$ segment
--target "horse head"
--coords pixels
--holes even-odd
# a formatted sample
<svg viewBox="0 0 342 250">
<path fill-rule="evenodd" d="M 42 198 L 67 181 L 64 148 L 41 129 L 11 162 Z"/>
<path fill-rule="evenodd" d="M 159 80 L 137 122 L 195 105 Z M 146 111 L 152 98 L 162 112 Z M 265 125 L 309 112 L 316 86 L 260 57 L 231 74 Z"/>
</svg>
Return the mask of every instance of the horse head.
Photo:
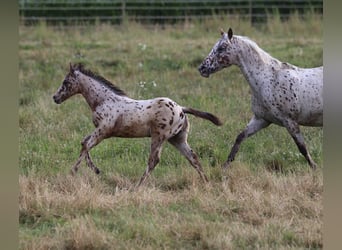
<svg viewBox="0 0 342 250">
<path fill-rule="evenodd" d="M 209 75 L 218 71 L 235 63 L 236 59 L 236 54 L 234 44 L 233 30 L 230 27 L 226 34 L 221 28 L 221 39 L 217 41 L 217 42 L 212 49 L 208 56 L 206 57 L 198 68 L 200 74 L 204 77 L 209 77 Z"/>
</svg>

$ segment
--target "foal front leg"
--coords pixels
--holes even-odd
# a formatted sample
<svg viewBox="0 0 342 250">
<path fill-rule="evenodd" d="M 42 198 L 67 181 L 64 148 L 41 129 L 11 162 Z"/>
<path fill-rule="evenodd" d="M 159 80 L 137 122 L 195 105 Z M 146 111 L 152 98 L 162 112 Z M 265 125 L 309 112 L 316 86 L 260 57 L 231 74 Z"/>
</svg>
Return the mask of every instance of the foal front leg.
<svg viewBox="0 0 342 250">
<path fill-rule="evenodd" d="M 74 165 L 72 168 L 72 174 L 75 174 L 78 170 L 79 165 L 81 162 L 83 158 L 85 158 L 88 166 L 91 169 L 97 174 L 99 174 L 100 170 L 96 167 L 91 158 L 89 154 L 90 150 L 104 139 L 103 135 L 101 134 L 99 129 L 97 129 L 90 135 L 89 135 L 83 139 L 81 143 L 82 147 L 80 155 L 78 160 Z"/>
</svg>

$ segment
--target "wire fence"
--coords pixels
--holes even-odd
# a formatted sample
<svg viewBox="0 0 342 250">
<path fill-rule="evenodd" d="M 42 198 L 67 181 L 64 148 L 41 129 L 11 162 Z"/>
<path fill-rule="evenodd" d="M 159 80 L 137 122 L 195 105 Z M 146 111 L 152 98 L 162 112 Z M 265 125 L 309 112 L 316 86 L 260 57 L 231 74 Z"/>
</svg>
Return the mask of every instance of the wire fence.
<svg viewBox="0 0 342 250">
<path fill-rule="evenodd" d="M 248 19 L 253 23 L 266 21 L 268 16 L 273 13 L 278 13 L 281 19 L 285 19 L 295 12 L 300 16 L 302 16 L 309 12 L 323 15 L 323 0 L 284 0 L 280 1 L 268 0 L 214 0 L 210 1 L 196 0 L 171 0 L 167 1 L 149 0 L 87 0 L 70 1 L 66 0 L 19 0 L 19 10 L 20 20 L 26 24 L 35 23 L 43 20 L 52 24 L 61 23 L 68 24 L 78 22 L 109 22 L 119 24 L 127 20 L 132 20 L 147 23 L 170 23 L 187 20 L 197 20 L 225 15 L 235 16 Z"/>
</svg>

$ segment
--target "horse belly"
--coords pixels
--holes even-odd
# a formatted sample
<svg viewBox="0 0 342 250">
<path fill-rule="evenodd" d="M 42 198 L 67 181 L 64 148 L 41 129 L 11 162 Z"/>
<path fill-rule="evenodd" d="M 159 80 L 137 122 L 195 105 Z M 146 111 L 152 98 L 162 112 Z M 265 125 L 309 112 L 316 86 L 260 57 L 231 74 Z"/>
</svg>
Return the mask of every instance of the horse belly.
<svg viewBox="0 0 342 250">
<path fill-rule="evenodd" d="M 125 115 L 121 114 L 116 120 L 114 125 L 110 127 L 109 137 L 115 137 L 132 138 L 145 137 L 149 137 L 150 135 L 150 127 L 149 123 L 138 117 L 132 117 L 129 115 Z"/>
<path fill-rule="evenodd" d="M 301 111 L 301 112 L 298 117 L 298 124 L 299 124 L 303 126 L 313 126 L 318 127 L 323 126 L 323 107 L 321 108 L 317 107 L 316 109 L 310 108 L 303 108 Z"/>
<path fill-rule="evenodd" d="M 323 126 L 323 113 L 312 113 L 309 115 L 304 116 L 306 117 L 300 118 L 299 119 L 298 124 L 304 126 L 320 127 Z"/>
<path fill-rule="evenodd" d="M 115 132 L 115 136 L 117 137 L 130 138 L 149 137 L 150 137 L 150 128 L 148 127 L 143 126 L 139 127 L 133 126 L 123 126 L 122 129 L 120 129 Z"/>
</svg>

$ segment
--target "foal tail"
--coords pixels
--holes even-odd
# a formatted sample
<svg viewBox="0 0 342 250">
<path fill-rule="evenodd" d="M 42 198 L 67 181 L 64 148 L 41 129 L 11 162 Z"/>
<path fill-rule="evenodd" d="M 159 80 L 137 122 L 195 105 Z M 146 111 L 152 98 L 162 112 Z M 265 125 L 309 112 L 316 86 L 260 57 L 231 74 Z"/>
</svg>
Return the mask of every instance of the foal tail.
<svg viewBox="0 0 342 250">
<path fill-rule="evenodd" d="M 188 113 L 193 115 L 210 121 L 215 124 L 215 125 L 220 126 L 223 124 L 219 118 L 214 115 L 210 113 L 198 110 L 192 108 L 182 107 L 184 113 Z"/>
</svg>

